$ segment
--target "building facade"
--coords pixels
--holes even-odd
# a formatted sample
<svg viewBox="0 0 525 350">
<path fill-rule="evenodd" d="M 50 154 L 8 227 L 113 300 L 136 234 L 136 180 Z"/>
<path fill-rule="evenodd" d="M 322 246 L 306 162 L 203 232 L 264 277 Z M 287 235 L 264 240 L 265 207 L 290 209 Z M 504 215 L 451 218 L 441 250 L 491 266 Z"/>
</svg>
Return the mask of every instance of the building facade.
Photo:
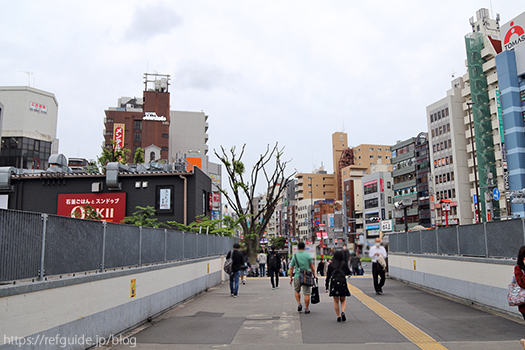
<svg viewBox="0 0 525 350">
<path fill-rule="evenodd" d="M 54 94 L 27 86 L 21 87 L 0 87 L 0 102 L 3 106 L 0 116 L 2 122 L 1 133 L 0 166 L 10 166 L 22 169 L 37 169 L 44 170 L 48 168 L 48 160 L 50 155 L 58 152 L 57 126 L 58 114 L 58 103 Z"/>
<path fill-rule="evenodd" d="M 392 174 L 390 171 L 380 171 L 367 175 L 362 178 L 363 196 L 364 241 L 363 247 L 368 247 L 374 244 L 374 240 L 380 237 L 381 225 L 381 221 L 393 219 L 393 197 Z"/>
</svg>

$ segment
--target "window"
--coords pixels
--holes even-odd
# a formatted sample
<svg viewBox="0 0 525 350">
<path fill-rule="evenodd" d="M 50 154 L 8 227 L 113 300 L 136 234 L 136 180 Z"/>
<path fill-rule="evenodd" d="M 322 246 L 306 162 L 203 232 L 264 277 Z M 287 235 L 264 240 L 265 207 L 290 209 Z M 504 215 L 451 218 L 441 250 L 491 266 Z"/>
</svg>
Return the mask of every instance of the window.
<svg viewBox="0 0 525 350">
<path fill-rule="evenodd" d="M 392 197 L 390 196 L 389 195 L 387 199 L 389 200 L 387 200 L 388 204 L 391 204 L 392 202 Z"/>
<path fill-rule="evenodd" d="M 390 156 L 386 155 L 385 158 L 386 159 L 390 159 Z"/>
<path fill-rule="evenodd" d="M 447 173 L 447 181 L 450 181 L 450 173 Z"/>
<path fill-rule="evenodd" d="M 135 120 L 134 123 L 134 129 L 137 130 L 142 130 L 142 120 Z"/>
<path fill-rule="evenodd" d="M 451 172 L 451 181 L 454 181 L 454 172 Z"/>
<path fill-rule="evenodd" d="M 450 132 L 450 123 L 447 123 L 447 132 Z"/>
<path fill-rule="evenodd" d="M 446 116 L 449 116 L 449 111 L 447 106 L 445 109 L 445 112 Z"/>
<path fill-rule="evenodd" d="M 161 137 L 164 138 L 169 138 L 169 134 L 167 133 L 162 133 Z"/>
<path fill-rule="evenodd" d="M 113 123 L 114 121 L 114 119 L 112 118 L 107 118 L 106 122 L 109 123 Z"/>
<path fill-rule="evenodd" d="M 372 147 L 368 149 L 370 150 L 368 151 L 374 151 L 374 148 Z"/>
<path fill-rule="evenodd" d="M 438 111 L 438 119 L 441 119 L 441 111 Z"/>
<path fill-rule="evenodd" d="M 434 136 L 434 129 L 432 129 L 431 133 L 432 139 Z"/>
<path fill-rule="evenodd" d="M 161 147 L 162 152 L 163 151 L 167 151 L 165 152 L 169 151 L 169 148 L 167 147 Z"/>
<path fill-rule="evenodd" d="M 451 198 L 451 195 L 452 193 L 450 188 L 448 191 L 448 198 Z"/>
<path fill-rule="evenodd" d="M 439 127 L 439 135 L 443 134 L 442 133 L 442 127 Z"/>
<path fill-rule="evenodd" d="M 433 114 L 430 114 L 430 120 L 432 124 L 433 121 Z"/>
<path fill-rule="evenodd" d="M 389 182 L 387 182 L 387 189 L 390 189 L 391 187 L 391 183 Z"/>
<path fill-rule="evenodd" d="M 377 156 L 378 159 L 382 159 L 382 156 L 380 155 Z"/>
<path fill-rule="evenodd" d="M 106 136 L 112 136 L 113 135 L 113 131 L 107 130 L 106 132 Z"/>
<path fill-rule="evenodd" d="M 364 187 L 364 195 L 375 193 L 377 192 L 377 181 L 374 181 L 374 182 L 366 184 Z"/>
<path fill-rule="evenodd" d="M 374 155 L 369 155 L 370 160 L 371 159 L 374 159 Z"/>
<path fill-rule="evenodd" d="M 382 148 L 377 148 L 378 153 L 379 152 L 382 152 Z"/>
<path fill-rule="evenodd" d="M 451 148 L 452 148 L 451 145 L 451 139 L 449 139 L 448 142 L 448 147 Z"/>
<path fill-rule="evenodd" d="M 135 132 L 134 135 L 133 142 L 136 143 L 141 143 L 141 135 L 143 135 L 139 132 Z"/>
</svg>

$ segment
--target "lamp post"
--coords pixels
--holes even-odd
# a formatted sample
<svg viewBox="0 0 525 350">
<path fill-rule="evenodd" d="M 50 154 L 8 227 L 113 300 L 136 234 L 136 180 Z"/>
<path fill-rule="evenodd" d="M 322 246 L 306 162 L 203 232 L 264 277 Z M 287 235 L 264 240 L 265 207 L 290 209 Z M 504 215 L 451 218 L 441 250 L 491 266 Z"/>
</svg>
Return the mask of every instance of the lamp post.
<svg viewBox="0 0 525 350">
<path fill-rule="evenodd" d="M 476 157 L 474 153 L 474 145 L 473 138 L 474 138 L 472 130 L 471 109 L 472 102 L 466 102 L 467 106 L 468 106 L 469 122 L 470 133 L 471 139 L 471 145 L 473 157 L 474 172 L 475 182 L 475 188 L 477 201 L 476 206 L 477 212 L 476 223 L 481 222 L 481 218 L 480 202 L 477 173 Z"/>
<path fill-rule="evenodd" d="M 314 216 L 313 197 L 313 182 L 312 184 L 313 177 L 308 177 L 308 180 L 310 180 L 310 185 L 311 203 L 311 218 L 310 222 L 311 226 L 311 233 L 312 243 L 315 243 L 315 239 L 314 220 Z"/>
</svg>

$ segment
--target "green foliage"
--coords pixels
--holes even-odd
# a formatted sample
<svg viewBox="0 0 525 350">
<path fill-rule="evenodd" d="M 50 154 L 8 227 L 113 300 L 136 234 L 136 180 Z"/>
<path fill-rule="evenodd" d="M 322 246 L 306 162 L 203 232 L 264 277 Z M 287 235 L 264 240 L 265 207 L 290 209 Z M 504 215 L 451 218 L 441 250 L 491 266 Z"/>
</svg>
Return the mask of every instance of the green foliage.
<svg viewBox="0 0 525 350">
<path fill-rule="evenodd" d="M 285 249 L 286 238 L 284 237 L 273 237 L 269 239 L 269 246 L 275 245 L 277 250 L 280 250 Z"/>
<path fill-rule="evenodd" d="M 143 149 L 140 147 L 138 147 L 135 152 L 133 160 L 134 165 L 135 164 L 140 164 L 145 162 L 144 155 L 144 149 Z"/>
<path fill-rule="evenodd" d="M 324 261 L 331 260 L 333 256 L 331 255 L 323 255 L 323 259 L 326 260 Z M 320 260 L 321 259 L 321 255 L 317 254 L 316 258 L 318 259 L 316 260 Z"/>
<path fill-rule="evenodd" d="M 128 224 L 145 227 L 151 227 L 158 228 L 165 225 L 162 223 L 157 222 L 157 219 L 152 219 L 156 211 L 153 207 L 149 206 L 146 207 L 136 206 L 137 211 L 132 214 L 134 215 L 125 217 L 122 221 L 123 223 Z"/>
<path fill-rule="evenodd" d="M 71 215 L 72 217 L 77 218 L 88 220 L 98 220 L 98 221 L 102 220 L 102 217 L 91 205 L 87 204 L 86 205 L 82 205 L 78 207 L 78 210 L 75 210 Z"/>
<path fill-rule="evenodd" d="M 212 220 L 205 216 L 199 216 L 196 221 L 191 223 L 187 225 L 182 224 L 175 221 L 168 221 L 167 224 L 178 230 L 188 232 L 192 232 L 196 233 L 200 232 L 204 234 L 204 233 L 208 232 L 210 234 L 218 235 L 231 236 L 235 233 L 235 229 L 239 228 L 239 224 L 240 220 L 235 220 L 231 217 L 227 216 L 221 220 Z M 224 225 L 221 228 L 221 223 Z"/>
<path fill-rule="evenodd" d="M 369 257 L 360 257 L 362 263 L 363 262 L 370 262 L 373 260 Z"/>
<path fill-rule="evenodd" d="M 102 146 L 102 152 L 101 156 L 97 158 L 98 163 L 102 166 L 106 166 L 110 162 L 119 162 L 123 164 L 129 163 L 129 157 L 132 152 L 128 149 L 124 148 L 121 150 L 117 150 L 116 145 L 113 140 L 111 143 L 112 147 L 109 149 Z"/>
</svg>

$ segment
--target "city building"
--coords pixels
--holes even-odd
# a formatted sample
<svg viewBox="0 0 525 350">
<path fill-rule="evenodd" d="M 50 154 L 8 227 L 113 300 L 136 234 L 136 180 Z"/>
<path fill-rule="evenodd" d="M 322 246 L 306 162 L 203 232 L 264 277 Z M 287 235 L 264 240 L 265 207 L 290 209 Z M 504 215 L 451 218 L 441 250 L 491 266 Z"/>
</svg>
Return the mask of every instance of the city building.
<svg viewBox="0 0 525 350">
<path fill-rule="evenodd" d="M 525 39 L 525 12 L 501 26 L 502 52 L 496 56 L 496 62 L 499 87 L 499 97 L 496 89 L 496 99 L 501 101 L 498 110 L 498 115 L 502 117 L 502 121 L 505 133 L 500 133 L 502 149 L 507 151 L 502 156 L 503 169 L 507 166 L 508 176 L 505 180 L 503 188 L 512 191 L 522 190 L 525 186 L 525 139 L 524 135 L 525 125 L 524 121 L 525 91 Z M 511 215 L 525 217 L 525 203 L 511 203 Z"/>
<path fill-rule="evenodd" d="M 503 128 L 502 121 L 498 112 L 499 86 L 495 56 L 502 51 L 500 38 L 499 15 L 495 20 L 490 17 L 488 9 L 482 8 L 476 12 L 476 19 L 469 19 L 473 31 L 465 36 L 468 72 L 463 76 L 465 86 L 461 93 L 464 99 L 463 107 L 466 132 L 469 173 L 471 209 L 475 214 L 475 222 L 486 222 L 491 220 L 495 217 L 505 217 L 509 215 L 506 197 L 502 196 L 496 201 L 492 194 L 495 188 L 502 193 L 508 189 L 507 180 L 508 176 L 502 143 Z"/>
<path fill-rule="evenodd" d="M 416 176 L 416 186 L 418 202 L 418 211 L 419 225 L 428 228 L 432 227 L 431 213 L 429 185 L 429 181 L 432 177 L 429 154 L 429 150 L 428 133 L 422 132 L 416 137 L 415 148 Z"/>
<path fill-rule="evenodd" d="M 58 112 L 58 102 L 54 94 L 28 86 L 18 87 L 0 87 L 0 107 L 1 133 L 0 166 L 10 166 L 22 169 L 47 169 L 50 155 L 58 152 L 57 126 Z"/>
<path fill-rule="evenodd" d="M 369 171 L 374 165 L 381 164 L 386 164 L 388 167 L 388 171 L 392 171 L 391 159 L 392 155 L 390 149 L 390 145 L 361 144 L 352 148 L 353 152 L 354 160 L 354 165 L 361 167 L 361 166 L 366 167 Z"/>
<path fill-rule="evenodd" d="M 206 173 L 208 172 L 208 147 L 207 143 L 208 139 L 208 116 L 203 112 L 174 111 L 170 111 L 169 140 L 169 160 L 177 159 L 181 154 L 185 156 L 186 160 L 190 163 L 199 167 Z"/>
<path fill-rule="evenodd" d="M 466 133 L 470 131 L 465 124 L 465 112 L 463 108 L 464 101 L 461 92 L 464 87 L 463 78 L 459 77 L 452 81 L 452 88 L 448 91 L 447 96 L 426 107 L 428 133 L 430 169 L 431 173 L 428 184 L 428 189 L 431 200 L 432 226 L 443 226 L 446 216 L 441 207 L 440 200 L 450 200 L 449 224 L 470 224 L 474 222 L 474 214 L 470 192 L 471 188 L 469 181 L 469 170 L 468 162 L 472 160 L 467 153 L 467 142 Z"/>
</svg>

